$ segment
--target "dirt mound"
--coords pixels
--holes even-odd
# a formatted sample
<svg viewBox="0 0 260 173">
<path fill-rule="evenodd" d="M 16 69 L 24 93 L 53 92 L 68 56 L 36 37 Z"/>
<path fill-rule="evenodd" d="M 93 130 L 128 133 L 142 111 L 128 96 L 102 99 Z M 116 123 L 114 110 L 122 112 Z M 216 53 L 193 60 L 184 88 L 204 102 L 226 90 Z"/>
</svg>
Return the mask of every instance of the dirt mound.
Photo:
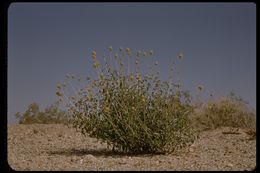
<svg viewBox="0 0 260 173">
<path fill-rule="evenodd" d="M 8 126 L 8 162 L 11 168 L 18 170 L 253 170 L 256 166 L 256 139 L 251 137 L 241 129 L 237 129 L 234 133 L 228 128 L 221 128 L 210 131 L 201 132 L 198 139 L 189 147 L 177 153 L 169 155 L 152 155 L 148 154 L 142 155 L 129 155 L 108 150 L 105 144 L 102 144 L 95 139 L 89 137 L 85 137 L 74 129 L 69 128 L 63 125 L 51 124 L 47 125 L 41 124 L 35 124 L 31 125 L 12 125 Z"/>
</svg>

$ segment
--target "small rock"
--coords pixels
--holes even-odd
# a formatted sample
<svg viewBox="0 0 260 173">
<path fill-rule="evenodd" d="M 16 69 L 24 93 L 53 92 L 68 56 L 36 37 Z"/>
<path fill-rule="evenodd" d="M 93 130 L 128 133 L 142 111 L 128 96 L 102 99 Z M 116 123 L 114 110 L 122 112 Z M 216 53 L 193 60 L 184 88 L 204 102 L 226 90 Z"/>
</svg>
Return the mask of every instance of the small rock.
<svg viewBox="0 0 260 173">
<path fill-rule="evenodd" d="M 78 157 L 74 156 L 71 158 L 71 162 L 73 162 L 77 160 L 77 158 Z"/>
<path fill-rule="evenodd" d="M 127 160 L 125 159 L 123 159 L 118 162 L 121 164 L 126 164 L 127 162 Z"/>
<path fill-rule="evenodd" d="M 233 167 L 233 164 L 229 163 L 228 165 L 229 167 Z"/>
<path fill-rule="evenodd" d="M 34 129 L 33 130 L 33 134 L 37 134 L 38 132 L 38 130 Z"/>
<path fill-rule="evenodd" d="M 195 146 L 194 142 L 191 146 L 190 144 L 190 147 L 195 147 Z"/>
<path fill-rule="evenodd" d="M 97 158 L 90 154 L 89 154 L 85 156 L 87 161 L 89 161 L 96 162 L 97 160 Z"/>
<path fill-rule="evenodd" d="M 190 153 L 191 152 L 194 152 L 194 148 L 189 148 Z"/>
</svg>

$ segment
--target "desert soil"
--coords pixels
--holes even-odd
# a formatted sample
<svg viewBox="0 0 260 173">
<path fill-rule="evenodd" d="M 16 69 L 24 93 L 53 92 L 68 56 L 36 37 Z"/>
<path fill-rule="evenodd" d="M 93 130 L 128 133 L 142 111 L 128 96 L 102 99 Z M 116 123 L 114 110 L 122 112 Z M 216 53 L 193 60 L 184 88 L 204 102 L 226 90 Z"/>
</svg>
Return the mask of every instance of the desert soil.
<svg viewBox="0 0 260 173">
<path fill-rule="evenodd" d="M 153 155 L 149 154 L 139 155 L 129 155 L 121 153 L 115 153 L 108 149 L 105 144 L 101 144 L 95 139 L 89 137 L 85 137 L 79 132 L 64 125 L 50 124 L 35 124 L 31 125 L 8 125 L 8 162 L 10 167 L 15 170 L 123 170 L 203 170 L 253 170 L 256 166 L 256 140 L 251 138 L 245 131 L 241 129 L 235 134 L 225 133 L 230 129 L 226 127 L 214 130 L 201 132 L 198 139 L 190 146 L 174 154 L 166 155 Z"/>
</svg>

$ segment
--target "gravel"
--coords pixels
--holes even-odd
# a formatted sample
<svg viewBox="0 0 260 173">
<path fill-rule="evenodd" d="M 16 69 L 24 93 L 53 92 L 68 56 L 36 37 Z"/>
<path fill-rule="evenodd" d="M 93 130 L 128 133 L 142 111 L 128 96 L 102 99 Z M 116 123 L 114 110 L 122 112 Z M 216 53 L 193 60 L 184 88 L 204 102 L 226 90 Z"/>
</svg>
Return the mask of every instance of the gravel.
<svg viewBox="0 0 260 173">
<path fill-rule="evenodd" d="M 8 162 L 11 168 L 15 170 L 31 170 L 35 171 L 46 170 L 68 170 L 73 171 L 88 170 L 86 171 L 95 170 L 99 171 L 106 170 L 139 170 L 137 171 L 146 170 L 178 170 L 182 171 L 189 170 L 205 170 L 209 171 L 216 170 L 238 170 L 236 171 L 253 170 L 256 166 L 256 140 L 252 138 L 240 128 L 237 133 L 227 133 L 228 127 L 219 128 L 215 130 L 201 132 L 198 139 L 192 145 L 173 154 L 163 155 L 154 155 L 150 154 L 136 155 L 129 155 L 112 151 L 103 144 L 92 138 L 84 136 L 76 130 L 60 124 L 33 124 L 31 125 L 8 125 Z"/>
</svg>

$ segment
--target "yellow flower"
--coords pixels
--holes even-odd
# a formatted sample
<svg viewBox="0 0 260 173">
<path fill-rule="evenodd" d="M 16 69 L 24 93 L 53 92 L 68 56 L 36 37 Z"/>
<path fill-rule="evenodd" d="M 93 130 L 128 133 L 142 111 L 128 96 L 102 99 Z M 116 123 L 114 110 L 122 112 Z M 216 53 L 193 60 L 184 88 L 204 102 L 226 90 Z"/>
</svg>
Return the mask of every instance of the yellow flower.
<svg viewBox="0 0 260 173">
<path fill-rule="evenodd" d="M 60 89 L 61 87 L 60 83 L 59 85 L 58 83 L 57 88 Z"/>
<path fill-rule="evenodd" d="M 97 61 L 93 64 L 93 68 L 95 68 L 95 69 L 99 67 L 100 65 L 98 61 Z"/>
<path fill-rule="evenodd" d="M 116 53 L 114 56 L 115 60 L 116 59 L 118 58 L 118 54 Z"/>
<path fill-rule="evenodd" d="M 143 102 L 145 102 L 145 97 L 143 95 L 141 98 L 142 103 Z"/>
<path fill-rule="evenodd" d="M 96 59 L 96 55 L 92 55 L 92 59 L 95 60 Z"/>
<path fill-rule="evenodd" d="M 93 50 L 92 55 L 93 60 L 97 59 L 96 58 L 96 52 L 94 51 Z"/>
<path fill-rule="evenodd" d="M 56 94 L 58 96 L 63 96 L 61 92 L 57 91 Z"/>
<path fill-rule="evenodd" d="M 200 85 L 196 88 L 200 91 L 202 91 L 204 87 L 203 85 Z"/>
<path fill-rule="evenodd" d="M 135 78 L 131 75 L 130 78 L 132 80 Z"/>
<path fill-rule="evenodd" d="M 183 57 L 183 53 L 180 53 L 178 57 L 180 58 L 178 59 L 182 59 Z"/>
<path fill-rule="evenodd" d="M 105 113 L 109 113 L 110 112 L 110 108 L 106 106 L 106 108 L 105 106 L 103 110 Z"/>
<path fill-rule="evenodd" d="M 93 50 L 92 55 L 96 55 L 96 51 L 94 51 Z"/>
<path fill-rule="evenodd" d="M 131 56 L 131 50 L 128 48 L 126 48 L 126 53 L 127 51 L 128 56 Z"/>
<path fill-rule="evenodd" d="M 112 46 L 110 46 L 109 49 L 110 53 L 112 50 Z"/>
<path fill-rule="evenodd" d="M 141 80 L 141 76 L 139 75 L 136 76 L 137 80 Z"/>
</svg>

